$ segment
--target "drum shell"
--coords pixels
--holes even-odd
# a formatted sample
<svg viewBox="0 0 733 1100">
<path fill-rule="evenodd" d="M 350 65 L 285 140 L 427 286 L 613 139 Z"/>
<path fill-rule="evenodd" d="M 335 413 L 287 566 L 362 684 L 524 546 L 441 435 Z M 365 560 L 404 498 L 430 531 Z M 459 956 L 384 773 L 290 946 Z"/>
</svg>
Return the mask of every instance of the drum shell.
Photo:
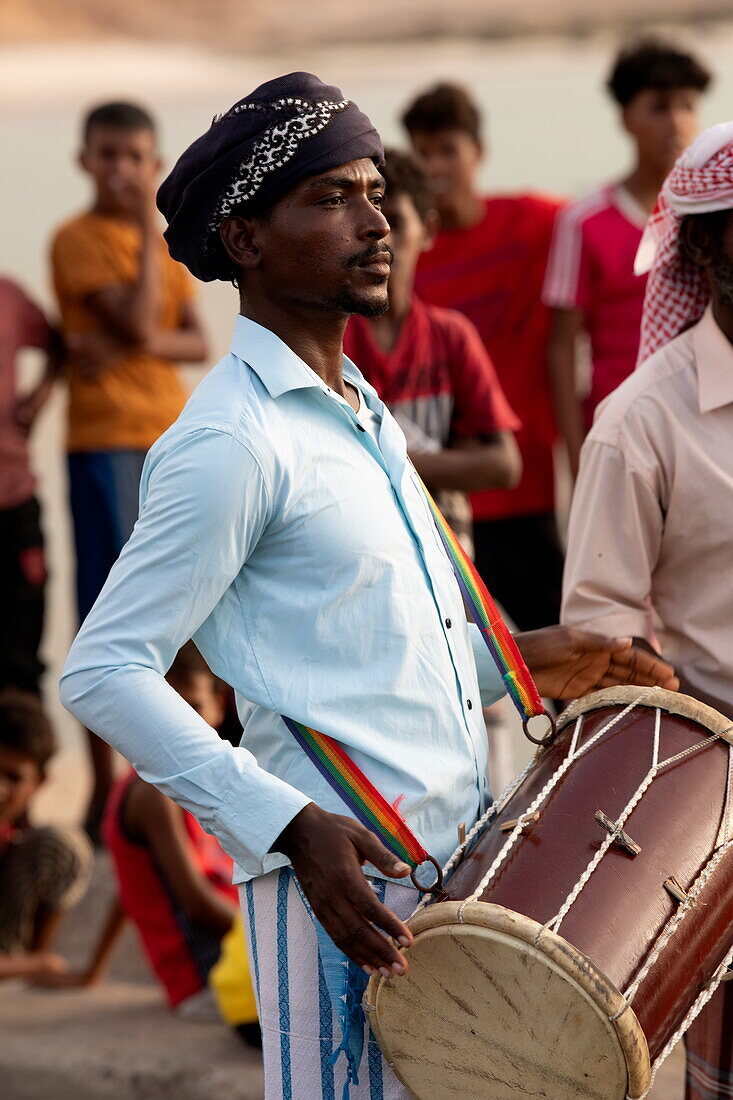
<svg viewBox="0 0 733 1100">
<path fill-rule="evenodd" d="M 729 744 L 720 739 L 659 773 L 623 827 L 642 850 L 635 858 L 614 844 L 574 901 L 558 930 L 560 935 L 583 953 L 622 992 L 633 981 L 678 904 L 663 884 L 672 876 L 687 890 L 711 858 L 721 831 L 727 795 Z M 651 767 L 657 708 L 639 705 L 576 760 L 542 806 L 539 819 L 531 824 L 477 900 L 496 903 L 545 925 L 558 913 L 607 834 L 594 816 L 599 809 L 612 821 L 618 818 Z M 733 944 L 733 847 L 727 851 L 631 1002 L 649 1043 L 650 1058 L 654 1060 Z M 575 723 L 564 727 L 551 747 L 539 753 L 533 769 L 490 827 L 480 836 L 446 884 L 445 900 L 461 900 L 472 896 L 509 836 L 500 825 L 523 814 L 566 758 Z M 660 710 L 660 760 L 700 745 L 711 733 L 706 727 L 689 717 Z M 583 717 L 581 745 L 624 709 L 620 704 L 589 711 Z"/>
</svg>

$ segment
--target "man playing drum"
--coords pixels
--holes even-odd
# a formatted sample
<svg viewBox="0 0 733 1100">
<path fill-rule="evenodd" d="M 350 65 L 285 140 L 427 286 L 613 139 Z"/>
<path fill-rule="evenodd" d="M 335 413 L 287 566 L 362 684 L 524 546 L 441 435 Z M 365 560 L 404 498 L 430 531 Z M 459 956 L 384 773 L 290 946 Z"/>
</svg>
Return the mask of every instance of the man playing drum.
<svg viewBox="0 0 733 1100">
<path fill-rule="evenodd" d="M 571 513 L 562 620 L 579 628 L 629 634 L 675 663 L 684 691 L 733 717 L 733 577 L 731 553 L 733 537 L 733 122 L 709 128 L 679 159 L 664 186 L 640 247 L 636 268 L 643 270 L 653 258 L 642 323 L 641 366 L 601 407 L 584 448 Z M 687 1100 L 707 1100 L 733 1096 L 733 985 L 719 990 L 688 1031 Z"/>
<path fill-rule="evenodd" d="M 296 723 L 334 738 L 441 863 L 453 850 L 458 822 L 473 823 L 487 804 L 486 747 L 481 708 L 505 691 L 474 628 L 469 628 L 457 584 L 406 451 L 404 436 L 374 391 L 342 353 L 343 330 L 351 313 L 376 316 L 386 308 L 391 253 L 382 205 L 382 143 L 368 119 L 339 90 L 297 72 L 269 82 L 235 105 L 183 154 L 159 193 L 171 253 L 202 280 L 235 281 L 241 301 L 231 350 L 194 393 L 181 417 L 150 452 L 142 478 L 140 519 L 72 650 L 62 683 L 62 700 L 84 723 L 119 749 L 145 778 L 193 813 L 235 859 L 263 1028 L 266 1096 L 304 1099 L 408 1096 L 368 1037 L 360 1002 L 368 973 L 404 973 L 410 933 L 403 922 L 418 900 L 417 890 L 398 882 L 410 869 L 349 814 L 290 731 Z M 544 695 L 568 697 L 614 683 L 678 684 L 668 664 L 620 639 L 556 628 L 518 636 L 519 645 Z M 171 690 L 163 677 L 179 647 L 192 636 L 214 672 L 235 687 L 246 721 L 244 747 L 232 748 Z"/>
</svg>

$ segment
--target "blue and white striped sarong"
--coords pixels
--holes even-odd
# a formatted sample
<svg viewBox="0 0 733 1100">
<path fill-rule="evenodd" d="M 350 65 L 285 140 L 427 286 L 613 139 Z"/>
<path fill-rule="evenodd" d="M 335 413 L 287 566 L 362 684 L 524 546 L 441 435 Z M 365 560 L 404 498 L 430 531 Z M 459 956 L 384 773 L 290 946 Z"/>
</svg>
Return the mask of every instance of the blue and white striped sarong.
<svg viewBox="0 0 733 1100">
<path fill-rule="evenodd" d="M 409 1100 L 410 1094 L 385 1062 L 358 1003 L 367 977 L 332 944 L 314 918 L 291 869 L 282 869 L 240 886 L 240 898 L 262 1030 L 266 1100 L 356 1100 Z M 419 896 L 413 887 L 372 879 L 377 896 L 401 919 L 406 919 L 414 909 Z"/>
</svg>

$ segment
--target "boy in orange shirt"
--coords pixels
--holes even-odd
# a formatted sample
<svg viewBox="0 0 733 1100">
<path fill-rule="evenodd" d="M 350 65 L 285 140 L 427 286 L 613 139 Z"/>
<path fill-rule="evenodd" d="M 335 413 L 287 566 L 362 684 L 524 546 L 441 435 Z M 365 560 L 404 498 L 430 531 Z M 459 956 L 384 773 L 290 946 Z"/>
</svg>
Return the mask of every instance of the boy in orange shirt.
<svg viewBox="0 0 733 1100">
<path fill-rule="evenodd" d="M 67 348 L 66 373 L 69 390 L 69 483 L 77 562 L 77 601 L 80 622 L 90 610 L 137 518 L 139 479 L 146 451 L 179 415 L 186 397 L 175 368 L 177 361 L 199 362 L 206 358 L 206 344 L 193 302 L 193 285 L 185 269 L 170 258 L 158 226 L 154 198 L 160 166 L 153 118 L 140 107 L 126 103 L 109 103 L 92 110 L 85 119 L 80 165 L 93 181 L 94 197 L 90 209 L 61 226 L 53 239 L 51 252 L 53 279 Z M 89 732 L 89 742 L 94 775 L 94 787 L 87 817 L 89 832 L 95 836 L 112 779 L 111 749 Z"/>
</svg>

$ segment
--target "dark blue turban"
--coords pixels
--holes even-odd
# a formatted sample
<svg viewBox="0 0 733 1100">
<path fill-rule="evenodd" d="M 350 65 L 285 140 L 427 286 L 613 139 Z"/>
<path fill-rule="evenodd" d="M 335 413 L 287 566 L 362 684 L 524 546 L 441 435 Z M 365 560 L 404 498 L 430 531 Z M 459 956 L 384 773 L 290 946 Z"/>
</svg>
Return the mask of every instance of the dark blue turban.
<svg viewBox="0 0 733 1100">
<path fill-rule="evenodd" d="M 159 190 L 156 203 L 169 224 L 165 234 L 171 256 L 186 265 L 194 276 L 204 281 L 231 278 L 231 266 L 219 238 L 219 225 L 232 212 L 266 207 L 285 195 L 301 180 L 358 159 L 369 158 L 382 165 L 383 149 L 380 137 L 367 116 L 336 87 L 326 85 L 311 73 L 297 72 L 267 82 L 213 121 L 211 127 L 184 152 Z"/>
</svg>

